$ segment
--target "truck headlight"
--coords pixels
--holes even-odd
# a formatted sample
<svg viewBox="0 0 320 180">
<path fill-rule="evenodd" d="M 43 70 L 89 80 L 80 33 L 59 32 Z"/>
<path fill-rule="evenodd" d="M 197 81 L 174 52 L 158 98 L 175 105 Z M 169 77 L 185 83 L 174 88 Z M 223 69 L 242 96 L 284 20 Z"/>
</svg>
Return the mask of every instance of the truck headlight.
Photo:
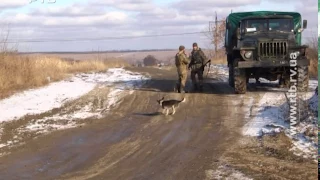
<svg viewBox="0 0 320 180">
<path fill-rule="evenodd" d="M 296 54 L 297 58 L 301 53 L 300 51 L 295 51 L 292 53 Z"/>
<path fill-rule="evenodd" d="M 252 57 L 252 51 L 248 51 L 244 53 L 245 58 L 249 59 L 250 58 Z"/>
</svg>

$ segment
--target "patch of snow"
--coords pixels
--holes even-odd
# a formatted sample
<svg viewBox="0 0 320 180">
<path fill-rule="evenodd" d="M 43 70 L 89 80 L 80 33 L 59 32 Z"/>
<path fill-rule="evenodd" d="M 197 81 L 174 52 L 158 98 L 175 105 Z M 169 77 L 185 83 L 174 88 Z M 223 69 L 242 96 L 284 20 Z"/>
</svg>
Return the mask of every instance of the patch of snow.
<svg viewBox="0 0 320 180">
<path fill-rule="evenodd" d="M 210 77 L 218 80 L 219 81 L 228 82 L 229 74 L 229 70 L 227 65 L 219 64 L 212 64 L 210 67 L 210 69 L 208 73 L 208 77 L 209 75 Z M 206 73 L 205 71 L 204 73 Z"/>
<path fill-rule="evenodd" d="M 268 80 L 263 78 L 259 78 L 260 83 L 276 84 L 279 84 L 279 80 L 273 81 Z M 252 77 L 249 82 L 251 83 L 251 81 L 252 81 L 256 82 L 254 78 L 253 80 Z"/>
<path fill-rule="evenodd" d="M 301 156 L 304 158 L 308 158 L 316 160 L 318 156 L 317 153 L 318 148 L 317 144 L 312 141 L 310 141 L 307 137 L 302 134 L 299 134 L 298 137 L 292 137 L 290 138 L 294 139 L 292 142 L 293 144 L 291 149 L 289 150 L 292 151 L 295 155 L 300 156 Z M 290 137 L 290 134 L 289 133 L 285 134 Z"/>
<path fill-rule="evenodd" d="M 318 86 L 318 80 L 310 80 L 309 83 L 309 87 L 313 92 Z"/>
<path fill-rule="evenodd" d="M 310 109 L 313 111 L 318 111 L 318 96 L 317 95 L 313 95 L 308 101 Z"/>
<path fill-rule="evenodd" d="M 49 124 L 45 123 L 41 124 L 37 122 L 30 124 L 25 127 L 25 130 L 28 131 L 36 131 L 39 133 L 37 134 L 44 133 L 54 130 L 61 130 L 76 127 L 77 125 L 76 123 L 70 122 L 66 124 Z"/>
<path fill-rule="evenodd" d="M 53 83 L 45 87 L 30 90 L 19 93 L 8 98 L 0 101 L 0 122 L 18 119 L 28 114 L 38 114 L 43 113 L 52 109 L 61 107 L 61 105 L 67 101 L 72 100 L 78 98 L 92 90 L 95 86 L 95 84 L 85 82 L 78 78 L 72 78 L 72 82 L 68 81 L 64 81 Z"/>
<path fill-rule="evenodd" d="M 103 107 L 96 108 L 93 107 L 93 103 L 89 103 L 89 104 L 81 108 L 70 113 L 59 113 L 53 116 L 43 118 L 31 121 L 28 125 L 20 129 L 21 132 L 30 131 L 36 131 L 40 133 L 44 133 L 48 132 L 52 130 L 58 130 L 72 128 L 80 125 L 74 120 L 81 120 L 89 118 L 94 118 L 98 119 L 103 117 L 103 114 L 111 110 L 114 106 L 118 104 L 121 99 L 126 95 L 125 91 L 121 89 L 124 84 L 119 84 L 109 89 L 111 91 L 108 93 L 107 100 L 103 106 Z M 128 85 L 127 86 L 128 89 Z"/>
<path fill-rule="evenodd" d="M 82 74 L 78 74 L 77 77 L 83 80 L 83 81 L 97 84 L 110 85 L 108 86 L 113 85 L 117 83 L 122 83 L 123 87 L 130 86 L 131 86 L 141 82 L 142 81 L 150 79 L 138 73 L 131 72 L 126 70 L 122 68 L 111 68 L 113 69 L 109 69 L 106 73 L 102 73 Z"/>
<path fill-rule="evenodd" d="M 8 98 L 0 101 L 0 123 L 6 121 L 14 120 L 19 119 L 24 116 L 30 114 L 38 114 L 46 112 L 52 109 L 61 107 L 65 102 L 76 99 L 82 96 L 95 88 L 97 84 L 107 85 L 111 85 L 120 84 L 116 87 L 120 89 L 132 88 L 133 86 L 141 84 L 141 81 L 149 79 L 138 73 L 134 73 L 125 70 L 121 68 L 113 68 L 104 73 L 79 74 L 69 80 L 62 81 L 50 84 L 48 86 L 36 89 L 33 89 L 19 93 Z"/>
<path fill-rule="evenodd" d="M 285 102 L 285 96 L 284 94 L 276 93 L 265 93 L 257 105 L 258 108 L 254 109 L 252 113 L 255 117 L 246 124 L 243 129 L 243 134 L 249 136 L 260 136 L 263 134 L 263 130 L 267 131 L 267 129 L 266 125 L 271 124 L 278 124 L 278 123 L 283 121 L 282 113 L 278 107 L 279 106 Z M 285 126 L 284 122 L 280 125 Z"/>
<path fill-rule="evenodd" d="M 1 122 L 4 122 L 19 119 L 26 115 L 36 114 L 40 114 L 56 108 L 62 107 L 66 102 L 79 98 L 92 90 L 96 87 L 98 88 L 109 87 L 110 90 L 107 97 L 103 101 L 97 103 L 102 107 L 93 107 L 93 103 L 89 102 L 85 107 L 76 107 L 68 110 L 68 106 L 65 112 L 59 112 L 52 116 L 39 119 L 34 119 L 18 129 L 19 134 L 26 132 L 35 132 L 38 134 L 46 133 L 51 131 L 72 128 L 81 125 L 75 120 L 81 120 L 89 118 L 102 118 L 104 113 L 110 111 L 114 106 L 118 104 L 123 97 L 128 94 L 125 90 L 129 89 L 129 94 L 132 94 L 135 87 L 140 87 L 148 78 L 138 73 L 127 71 L 122 68 L 115 68 L 107 70 L 105 73 L 86 73 L 78 74 L 68 80 L 52 83 L 45 87 L 25 91 L 0 101 L 0 136 L 3 128 Z M 14 142 L 8 141 L 6 143 L 0 144 L 0 148 L 11 145 Z M 19 142 L 19 140 L 15 138 L 17 142 Z"/>
<path fill-rule="evenodd" d="M 286 100 L 285 94 L 277 92 L 267 92 L 261 99 L 254 110 L 254 118 L 250 119 L 248 123 L 243 127 L 243 134 L 247 136 L 262 136 L 268 134 L 275 134 L 280 132 L 284 132 L 292 141 L 292 146 L 291 150 L 297 155 L 302 155 L 300 156 L 316 159 L 317 157 L 317 127 L 318 105 L 318 96 L 313 92 L 309 92 L 299 96 L 300 97 L 307 103 L 307 107 L 306 114 L 305 118 L 296 126 L 298 133 L 297 137 L 291 137 L 290 132 L 289 115 L 289 106 Z M 311 81 L 312 86 L 309 88 L 314 90 L 318 86 Z"/>
<path fill-rule="evenodd" d="M 112 106 L 113 106 L 119 101 L 120 97 L 119 97 L 123 91 L 124 90 L 118 89 L 114 89 L 116 90 L 112 90 L 108 95 L 108 100 L 109 98 L 106 109 L 109 110 L 110 110 Z"/>
<path fill-rule="evenodd" d="M 239 171 L 227 166 L 221 166 L 223 165 L 219 166 L 217 170 L 207 170 L 206 173 L 206 180 L 253 180 L 253 179 L 246 176 L 246 175 Z"/>
</svg>

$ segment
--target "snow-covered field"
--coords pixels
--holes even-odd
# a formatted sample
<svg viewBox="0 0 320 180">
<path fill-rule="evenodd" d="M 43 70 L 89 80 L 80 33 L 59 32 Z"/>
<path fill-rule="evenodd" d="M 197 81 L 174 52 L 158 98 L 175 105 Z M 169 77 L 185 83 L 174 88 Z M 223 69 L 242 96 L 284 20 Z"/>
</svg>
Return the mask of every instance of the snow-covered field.
<svg viewBox="0 0 320 180">
<path fill-rule="evenodd" d="M 98 88 L 108 88 L 108 94 L 103 100 L 103 102 L 98 98 L 95 103 L 91 102 L 86 102 L 76 106 L 69 113 L 66 109 L 65 112 L 59 112 L 51 116 L 38 119 L 33 119 L 25 125 L 18 129 L 19 133 L 30 131 L 36 131 L 41 134 L 55 130 L 71 128 L 80 125 L 75 121 L 93 117 L 98 118 L 103 117 L 103 114 L 109 111 L 122 97 L 126 95 L 125 90 L 131 90 L 136 87 L 140 86 L 149 78 L 137 73 L 130 72 L 120 68 L 114 68 L 102 73 L 93 73 L 79 74 L 69 79 L 62 81 L 49 84 L 48 86 L 29 90 L 22 92 L 0 101 L 0 138 L 4 122 L 16 121 L 27 115 L 35 115 L 51 111 L 56 108 L 61 108 L 67 103 L 75 100 Z M 0 144 L 0 148 L 9 145 L 18 140 L 19 137 L 15 136 L 13 139 L 4 144 Z M 92 107 L 96 104 L 102 104 L 98 107 Z"/>
</svg>

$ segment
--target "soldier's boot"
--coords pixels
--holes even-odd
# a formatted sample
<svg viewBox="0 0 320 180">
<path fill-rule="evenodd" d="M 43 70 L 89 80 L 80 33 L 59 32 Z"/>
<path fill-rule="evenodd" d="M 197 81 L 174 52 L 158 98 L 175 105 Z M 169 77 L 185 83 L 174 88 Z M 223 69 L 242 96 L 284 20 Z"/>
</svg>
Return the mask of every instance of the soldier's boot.
<svg viewBox="0 0 320 180">
<path fill-rule="evenodd" d="M 180 93 L 180 84 L 178 82 L 176 85 L 176 90 L 175 91 L 179 93 Z"/>
<path fill-rule="evenodd" d="M 193 84 L 193 91 L 198 91 L 198 85 L 197 84 Z"/>
<path fill-rule="evenodd" d="M 203 84 L 199 85 L 199 91 L 202 92 L 203 92 L 203 85 L 201 85 Z"/>
<path fill-rule="evenodd" d="M 181 91 L 178 93 L 185 93 L 184 88 L 185 87 L 180 87 L 179 91 Z"/>
</svg>

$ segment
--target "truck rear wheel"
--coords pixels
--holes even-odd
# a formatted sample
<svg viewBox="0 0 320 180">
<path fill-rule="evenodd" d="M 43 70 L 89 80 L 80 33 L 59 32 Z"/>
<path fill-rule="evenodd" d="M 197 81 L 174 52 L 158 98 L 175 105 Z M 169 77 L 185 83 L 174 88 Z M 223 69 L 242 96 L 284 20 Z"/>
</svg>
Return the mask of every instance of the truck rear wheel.
<svg viewBox="0 0 320 180">
<path fill-rule="evenodd" d="M 299 92 L 307 92 L 309 87 L 309 79 L 308 66 L 301 66 L 297 68 L 298 79 L 297 77 L 298 81 L 297 88 Z"/>
<path fill-rule="evenodd" d="M 229 87 L 230 85 L 233 89 L 234 87 L 234 66 L 231 62 L 229 65 Z"/>
<path fill-rule="evenodd" d="M 247 90 L 247 80 L 246 73 L 245 69 L 239 68 L 235 68 L 233 63 L 233 70 L 232 75 L 233 73 L 234 89 L 236 94 L 245 94 Z M 235 64 L 237 61 L 239 60 L 235 60 Z"/>
</svg>

